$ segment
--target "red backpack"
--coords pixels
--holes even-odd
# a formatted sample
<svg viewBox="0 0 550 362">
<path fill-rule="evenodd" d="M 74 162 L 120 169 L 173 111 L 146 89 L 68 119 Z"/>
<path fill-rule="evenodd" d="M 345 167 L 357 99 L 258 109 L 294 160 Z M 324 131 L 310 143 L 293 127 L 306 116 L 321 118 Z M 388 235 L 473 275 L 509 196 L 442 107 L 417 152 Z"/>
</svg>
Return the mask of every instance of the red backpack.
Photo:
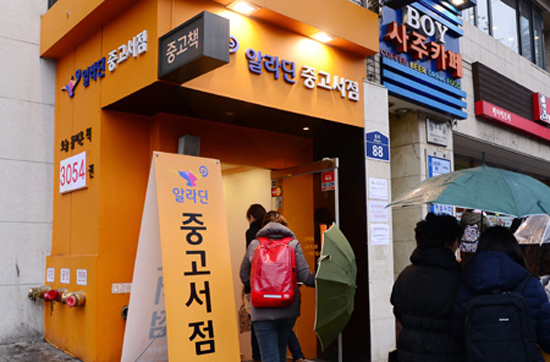
<svg viewBox="0 0 550 362">
<path fill-rule="evenodd" d="M 253 306 L 257 308 L 262 307 L 286 307 L 294 304 L 295 291 L 297 283 L 295 253 L 293 248 L 289 244 L 294 238 L 288 237 L 281 239 L 271 239 L 264 237 L 258 237 L 260 244 L 254 252 L 251 269 L 251 301 Z"/>
</svg>

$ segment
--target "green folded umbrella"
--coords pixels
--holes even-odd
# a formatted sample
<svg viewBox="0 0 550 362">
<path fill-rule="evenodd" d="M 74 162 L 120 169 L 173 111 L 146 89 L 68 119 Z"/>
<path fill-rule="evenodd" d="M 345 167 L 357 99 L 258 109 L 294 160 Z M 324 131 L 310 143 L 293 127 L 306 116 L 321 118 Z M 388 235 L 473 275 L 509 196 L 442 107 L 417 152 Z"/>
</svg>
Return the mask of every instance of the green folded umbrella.
<svg viewBox="0 0 550 362">
<path fill-rule="evenodd" d="M 355 255 L 349 243 L 335 223 L 324 233 L 324 239 L 317 272 L 315 277 L 316 283 L 316 315 L 314 328 L 318 336 L 323 350 L 334 341 L 347 325 L 354 308 L 354 300 L 356 288 L 356 281 L 357 269 Z"/>
<path fill-rule="evenodd" d="M 426 204 L 441 204 L 505 214 L 518 217 L 539 214 L 550 214 L 550 187 L 532 177 L 518 173 L 490 167 L 483 165 L 483 166 L 455 171 L 427 179 L 398 196 L 386 206 L 408 206 Z"/>
</svg>

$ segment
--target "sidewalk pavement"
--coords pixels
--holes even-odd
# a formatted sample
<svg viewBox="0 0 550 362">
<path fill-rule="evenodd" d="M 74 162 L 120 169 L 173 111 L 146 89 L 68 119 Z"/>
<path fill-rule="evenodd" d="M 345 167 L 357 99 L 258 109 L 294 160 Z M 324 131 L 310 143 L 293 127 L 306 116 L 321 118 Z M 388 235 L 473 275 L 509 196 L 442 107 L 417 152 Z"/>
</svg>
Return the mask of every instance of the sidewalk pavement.
<svg viewBox="0 0 550 362">
<path fill-rule="evenodd" d="M 0 344 L 0 362 L 78 362 L 82 360 L 73 357 L 54 347 L 43 339 L 38 341 L 27 341 L 4 344 Z"/>
</svg>

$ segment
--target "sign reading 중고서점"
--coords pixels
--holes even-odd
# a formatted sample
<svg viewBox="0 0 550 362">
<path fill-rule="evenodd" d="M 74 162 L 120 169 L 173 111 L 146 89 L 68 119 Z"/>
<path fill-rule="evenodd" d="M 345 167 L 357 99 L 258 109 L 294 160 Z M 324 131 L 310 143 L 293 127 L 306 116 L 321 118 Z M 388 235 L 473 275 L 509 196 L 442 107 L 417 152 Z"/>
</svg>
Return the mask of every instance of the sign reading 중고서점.
<svg viewBox="0 0 550 362">
<path fill-rule="evenodd" d="M 154 360 L 193 361 L 236 361 L 240 359 L 238 335 L 234 299 L 227 297 L 227 291 L 233 291 L 232 273 L 220 165 L 218 160 L 183 155 L 154 152 L 141 227 L 124 343 L 122 361 L 134 361 L 141 354 Z M 151 348 L 160 339 L 163 343 Z"/>
<path fill-rule="evenodd" d="M 77 86 L 82 82 L 83 87 L 89 87 L 91 81 L 96 82 L 105 77 L 107 68 L 111 74 L 117 67 L 129 59 L 144 55 L 147 51 L 147 42 L 148 34 L 147 30 L 143 30 L 124 43 L 109 52 L 107 57 L 104 56 L 83 68 L 77 69 L 66 85 L 62 87 L 61 91 L 66 92 L 69 98 L 74 98 Z"/>
</svg>

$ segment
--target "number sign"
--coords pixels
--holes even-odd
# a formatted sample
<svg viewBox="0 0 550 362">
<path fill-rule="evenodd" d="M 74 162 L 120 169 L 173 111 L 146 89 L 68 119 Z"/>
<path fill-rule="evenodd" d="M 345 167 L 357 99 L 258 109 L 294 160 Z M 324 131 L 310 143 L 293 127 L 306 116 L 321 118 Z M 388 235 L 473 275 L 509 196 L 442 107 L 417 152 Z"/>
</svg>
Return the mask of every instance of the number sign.
<svg viewBox="0 0 550 362">
<path fill-rule="evenodd" d="M 87 187 L 87 154 L 86 151 L 63 160 L 60 163 L 60 177 L 59 181 L 60 193 L 65 193 L 81 189 Z"/>
<path fill-rule="evenodd" d="M 367 158 L 385 161 L 389 161 L 389 141 L 388 137 L 381 133 L 377 131 L 373 132 L 366 133 L 366 154 Z"/>
</svg>

